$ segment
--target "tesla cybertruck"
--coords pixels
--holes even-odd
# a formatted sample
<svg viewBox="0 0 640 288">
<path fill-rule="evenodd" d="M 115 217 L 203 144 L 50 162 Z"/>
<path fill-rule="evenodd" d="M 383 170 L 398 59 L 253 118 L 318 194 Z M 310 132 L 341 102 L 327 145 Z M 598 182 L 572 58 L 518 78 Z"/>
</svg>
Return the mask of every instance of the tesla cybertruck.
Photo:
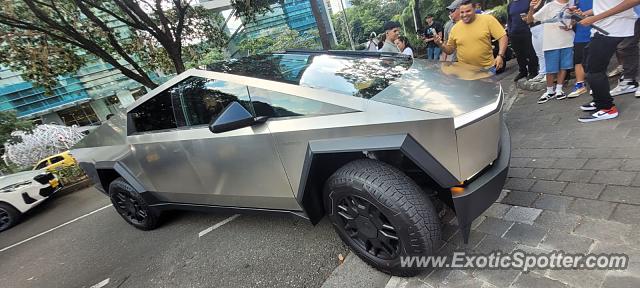
<svg viewBox="0 0 640 288">
<path fill-rule="evenodd" d="M 327 216 L 344 242 L 363 260 L 380 270 L 395 275 L 412 275 L 420 271 L 400 266 L 400 257 L 431 255 L 441 242 L 441 210 L 450 207 L 455 213 L 464 238 L 468 240 L 471 222 L 498 198 L 507 175 L 510 153 L 510 137 L 502 119 L 503 90 L 492 76 L 480 69 L 459 63 L 443 63 L 409 58 L 399 54 L 334 51 L 313 52 L 288 51 L 214 63 L 207 67 L 185 71 L 135 101 L 123 115 L 117 115 L 87 136 L 73 148 L 72 154 L 101 191 L 110 197 L 117 212 L 131 225 L 144 230 L 159 226 L 161 212 L 170 209 L 291 213 L 305 218 L 314 224 Z"/>
</svg>

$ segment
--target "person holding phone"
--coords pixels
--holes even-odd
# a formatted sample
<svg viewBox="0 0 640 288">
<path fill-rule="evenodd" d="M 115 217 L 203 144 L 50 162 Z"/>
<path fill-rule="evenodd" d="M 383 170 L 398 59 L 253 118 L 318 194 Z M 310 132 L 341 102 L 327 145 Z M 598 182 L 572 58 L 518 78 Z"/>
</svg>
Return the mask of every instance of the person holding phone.
<svg viewBox="0 0 640 288">
<path fill-rule="evenodd" d="M 442 38 L 443 26 L 438 22 L 434 21 L 433 16 L 428 14 L 425 18 L 426 26 L 423 33 L 423 40 L 426 44 L 427 48 L 427 59 L 433 59 L 437 60 L 440 58 L 441 50 L 433 41 L 436 35 Z"/>
<path fill-rule="evenodd" d="M 573 68 L 573 43 L 575 35 L 574 31 L 559 20 L 543 24 L 543 46 L 546 70 L 546 92 L 538 99 L 537 103 L 542 104 L 547 102 L 552 99 L 556 99 L 561 100 L 567 97 L 563 90 L 563 86 L 568 70 Z M 525 20 L 529 23 L 536 21 L 544 22 L 553 20 L 558 17 L 559 13 L 569 6 L 569 0 L 555 0 L 544 5 L 541 9 L 534 13 L 535 9 L 542 0 L 532 0 Z"/>
</svg>

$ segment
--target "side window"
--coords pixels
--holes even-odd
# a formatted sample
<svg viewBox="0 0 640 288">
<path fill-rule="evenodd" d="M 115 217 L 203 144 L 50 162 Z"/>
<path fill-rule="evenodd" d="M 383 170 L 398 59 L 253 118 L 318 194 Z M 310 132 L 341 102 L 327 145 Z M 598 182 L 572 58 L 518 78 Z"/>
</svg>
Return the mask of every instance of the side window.
<svg viewBox="0 0 640 288">
<path fill-rule="evenodd" d="M 201 78 L 197 77 L 191 77 L 182 82 L 170 90 L 172 102 L 176 112 L 176 121 L 178 127 L 203 125 L 208 124 L 216 117 L 232 102 L 237 101 L 250 111 L 248 90 L 246 86 L 225 81 Z"/>
<path fill-rule="evenodd" d="M 128 124 L 130 132 L 144 132 L 177 128 L 170 96 L 169 91 L 164 91 L 149 99 L 128 113 Z"/>
<path fill-rule="evenodd" d="M 253 106 L 257 116 L 266 116 L 274 118 L 283 117 L 308 116 L 314 116 L 358 112 L 356 110 L 306 98 L 278 92 L 254 87 L 250 87 L 249 89 Z"/>
<path fill-rule="evenodd" d="M 48 167 L 48 161 L 46 160 L 41 162 L 33 169 L 36 170 L 37 170 L 45 168 L 47 165 Z"/>
<path fill-rule="evenodd" d="M 53 157 L 50 159 L 51 163 L 51 164 L 55 164 L 56 163 L 64 160 L 64 158 L 60 156 L 55 156 L 57 157 Z"/>
</svg>

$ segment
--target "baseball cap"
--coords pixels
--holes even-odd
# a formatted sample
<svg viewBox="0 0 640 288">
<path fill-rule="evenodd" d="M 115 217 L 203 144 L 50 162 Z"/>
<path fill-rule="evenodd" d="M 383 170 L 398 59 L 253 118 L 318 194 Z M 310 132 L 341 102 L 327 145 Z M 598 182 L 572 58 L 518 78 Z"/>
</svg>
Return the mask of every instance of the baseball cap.
<svg viewBox="0 0 640 288">
<path fill-rule="evenodd" d="M 454 10 L 460 7 L 460 6 L 464 0 L 455 0 L 447 7 L 445 8 L 448 10 Z"/>
<path fill-rule="evenodd" d="M 392 29 L 401 27 L 400 23 L 393 21 L 389 21 L 385 23 L 383 27 L 384 31 L 392 30 Z"/>
</svg>

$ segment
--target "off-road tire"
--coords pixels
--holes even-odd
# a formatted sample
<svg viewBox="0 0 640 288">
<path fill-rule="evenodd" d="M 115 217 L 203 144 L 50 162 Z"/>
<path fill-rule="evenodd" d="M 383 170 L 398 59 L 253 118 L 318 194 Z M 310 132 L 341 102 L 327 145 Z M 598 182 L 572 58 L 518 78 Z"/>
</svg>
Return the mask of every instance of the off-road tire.
<svg viewBox="0 0 640 288">
<path fill-rule="evenodd" d="M 1 232 L 10 228 L 16 224 L 19 220 L 21 213 L 11 205 L 10 205 L 6 203 L 0 203 L 0 217 L 2 217 L 2 219 L 0 219 L 0 232 Z"/>
<path fill-rule="evenodd" d="M 414 181 L 399 170 L 383 162 L 370 159 L 360 159 L 349 163 L 335 171 L 326 182 L 324 192 L 324 203 L 327 214 L 339 236 L 351 249 L 355 253 L 368 264 L 381 271 L 395 276 L 414 276 L 423 270 L 418 268 L 406 268 L 401 266 L 401 256 L 431 256 L 441 243 L 441 228 L 439 219 L 434 206 L 427 195 Z M 399 239 L 387 241 L 382 249 L 373 249 L 367 252 L 368 241 L 383 242 L 378 238 L 389 239 L 391 235 Z M 369 207 L 367 212 L 361 212 L 368 209 L 345 209 L 351 199 L 360 203 L 354 207 L 366 206 L 365 202 L 369 202 L 375 209 Z M 361 238 L 366 238 L 373 234 L 370 224 L 376 227 L 376 239 L 363 240 L 353 234 L 370 234 Z M 345 227 L 349 221 L 355 221 L 360 229 L 346 231 Z M 385 222 L 385 218 L 388 222 L 387 228 L 379 229 L 379 222 Z M 350 210 L 346 218 L 338 213 Z M 354 215 L 358 215 L 356 220 L 346 220 Z M 376 216 L 376 208 L 384 217 Z M 354 214 L 355 210 L 366 215 Z M 367 216 L 371 221 L 367 225 Z M 394 255 L 388 251 L 397 251 Z M 390 231 L 389 226 L 395 228 Z"/>
<path fill-rule="evenodd" d="M 159 211 L 149 206 L 143 198 L 124 178 L 120 177 L 111 182 L 109 186 L 109 195 L 114 208 L 123 219 L 133 226 L 141 230 L 152 230 L 158 227 L 160 215 Z"/>
</svg>

